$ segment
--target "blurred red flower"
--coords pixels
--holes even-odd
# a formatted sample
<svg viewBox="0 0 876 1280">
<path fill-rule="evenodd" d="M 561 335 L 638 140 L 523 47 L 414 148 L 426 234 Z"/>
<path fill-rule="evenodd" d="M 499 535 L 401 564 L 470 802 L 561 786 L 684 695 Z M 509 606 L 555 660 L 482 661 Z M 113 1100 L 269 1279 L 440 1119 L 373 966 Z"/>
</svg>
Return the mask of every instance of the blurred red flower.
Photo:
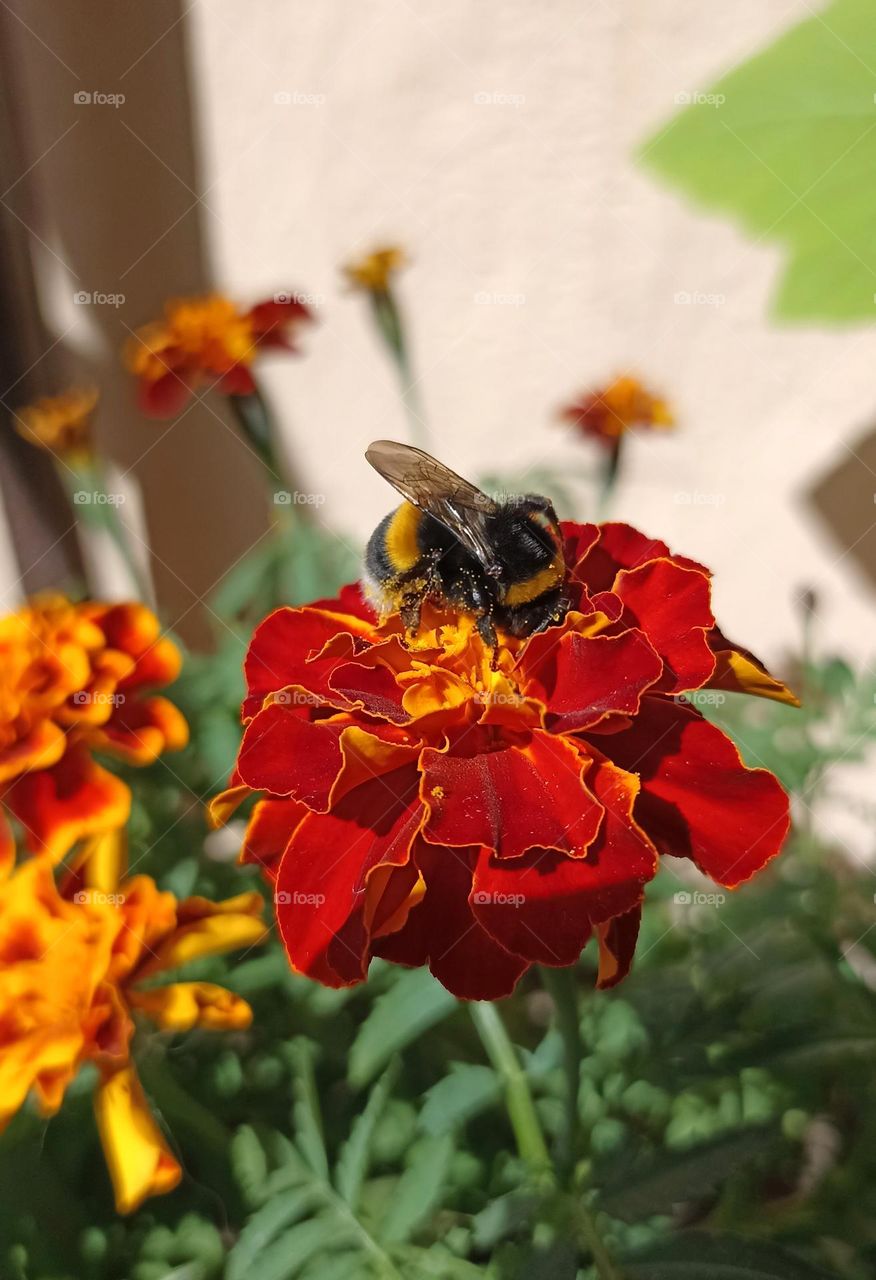
<svg viewBox="0 0 876 1280">
<path fill-rule="evenodd" d="M 621 439 L 630 429 L 649 430 L 668 430 L 675 425 L 672 412 L 666 401 L 654 395 L 635 377 L 623 374 L 601 389 L 585 393 L 559 411 L 561 419 L 573 425 L 582 435 L 597 440 L 605 447 L 618 448 Z"/>
<path fill-rule="evenodd" d="M 744 766 L 733 743 L 681 694 L 728 689 L 795 702 L 752 655 L 729 643 L 714 626 L 708 570 L 623 524 L 564 525 L 572 607 L 562 624 L 523 640 L 502 636 L 495 654 L 483 644 L 470 619 L 426 608 L 418 636 L 407 637 L 397 615 L 379 621 L 354 585 L 334 600 L 275 612 L 258 628 L 246 659 L 245 733 L 230 788 L 213 803 L 220 822 L 251 792 L 262 793 L 249 820 L 243 856 L 274 880 L 278 925 L 293 968 L 331 987 L 361 982 L 374 954 L 410 966 L 427 965 L 448 989 L 461 998 L 492 999 L 507 995 L 531 964 L 570 966 L 593 935 L 598 939 L 600 986 L 620 981 L 632 963 L 644 890 L 663 854 L 687 858 L 718 883 L 731 888 L 750 878 L 779 852 L 789 827 L 788 799 L 773 774 Z"/>
<path fill-rule="evenodd" d="M 214 383 L 224 395 L 249 395 L 256 390 L 250 367 L 259 351 L 271 348 L 295 352 L 298 327 L 312 320 L 310 309 L 292 293 L 280 293 L 242 313 L 233 301 L 221 295 L 168 301 L 163 319 L 141 327 L 126 343 L 124 355 L 126 366 L 138 378 L 140 407 L 149 417 L 168 418 L 177 415 L 200 387 Z"/>
</svg>

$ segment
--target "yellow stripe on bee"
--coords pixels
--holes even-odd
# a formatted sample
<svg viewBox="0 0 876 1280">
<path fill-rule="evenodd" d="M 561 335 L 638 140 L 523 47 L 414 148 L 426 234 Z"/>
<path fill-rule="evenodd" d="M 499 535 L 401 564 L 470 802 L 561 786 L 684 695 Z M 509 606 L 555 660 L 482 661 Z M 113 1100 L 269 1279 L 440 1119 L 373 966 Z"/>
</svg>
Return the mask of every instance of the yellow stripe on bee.
<svg viewBox="0 0 876 1280">
<path fill-rule="evenodd" d="M 524 581 L 512 584 L 506 591 L 503 601 L 504 605 L 512 607 L 533 601 L 546 592 L 558 586 L 563 580 L 565 568 L 563 558 L 557 555 L 549 566 Z"/>
<path fill-rule="evenodd" d="M 421 558 L 422 554 L 418 536 L 421 519 L 421 512 L 410 503 L 405 502 L 397 509 L 386 530 L 385 541 L 386 552 L 395 573 L 403 573 L 413 568 Z"/>
</svg>

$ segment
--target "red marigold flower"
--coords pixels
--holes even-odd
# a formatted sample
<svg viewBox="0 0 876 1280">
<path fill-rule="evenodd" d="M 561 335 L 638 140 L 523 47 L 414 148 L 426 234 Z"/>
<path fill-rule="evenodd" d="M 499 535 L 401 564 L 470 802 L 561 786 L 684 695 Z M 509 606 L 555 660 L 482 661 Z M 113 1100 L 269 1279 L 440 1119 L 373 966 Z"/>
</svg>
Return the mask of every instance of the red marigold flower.
<svg viewBox="0 0 876 1280">
<path fill-rule="evenodd" d="M 632 429 L 655 430 L 673 428 L 674 419 L 668 404 L 662 399 L 653 395 L 635 376 L 623 375 L 616 378 L 604 388 L 582 394 L 578 399 L 561 409 L 559 417 L 575 426 L 583 435 L 597 440 L 607 447 L 616 447 L 622 436 Z"/>
<path fill-rule="evenodd" d="M 627 974 L 633 957 L 644 890 L 662 855 L 688 858 L 721 885 L 732 888 L 751 877 L 779 852 L 789 827 L 788 799 L 773 774 L 744 766 L 733 743 L 681 695 L 702 689 L 742 691 L 786 701 L 796 700 L 751 654 L 729 643 L 714 625 L 708 570 L 624 524 L 563 526 L 572 607 L 561 625 L 522 640 L 502 635 L 495 654 L 485 646 L 469 618 L 426 608 L 419 634 L 409 638 L 396 615 L 379 621 L 354 585 L 334 600 L 275 612 L 256 631 L 246 661 L 245 731 L 232 784 L 214 805 L 220 821 L 250 792 L 261 792 L 248 824 L 243 857 L 259 863 L 274 882 L 279 929 L 293 967 L 331 987 L 361 982 L 374 954 L 408 966 L 427 965 L 448 989 L 461 998 L 492 999 L 507 995 L 531 964 L 570 966 L 593 935 L 599 944 L 599 985 L 610 986 Z"/>
<path fill-rule="evenodd" d="M 193 394 L 204 385 L 214 384 L 226 395 L 249 395 L 256 390 L 250 368 L 258 351 L 273 348 L 296 352 L 297 328 L 313 318 L 309 308 L 292 293 L 278 293 L 273 300 L 264 301 L 243 312 L 229 299 L 220 295 L 169 301 L 163 319 L 141 327 L 126 345 L 124 355 L 126 366 L 139 379 L 139 403 L 145 414 L 157 418 L 169 418 L 179 413 Z"/>
<path fill-rule="evenodd" d="M 72 603 L 61 595 L 46 595 L 0 620 L 0 870 L 11 862 L 14 848 L 3 811 L 11 812 L 21 824 L 29 851 L 59 862 L 77 840 L 123 824 L 129 816 L 130 794 L 127 784 L 94 761 L 92 751 L 105 752 L 137 766 L 153 762 L 164 750 L 180 749 L 187 742 L 187 726 L 181 714 L 165 697 L 150 695 L 146 691 L 171 682 L 179 672 L 180 656 L 172 641 L 160 635 L 158 619 L 141 604 Z"/>
</svg>

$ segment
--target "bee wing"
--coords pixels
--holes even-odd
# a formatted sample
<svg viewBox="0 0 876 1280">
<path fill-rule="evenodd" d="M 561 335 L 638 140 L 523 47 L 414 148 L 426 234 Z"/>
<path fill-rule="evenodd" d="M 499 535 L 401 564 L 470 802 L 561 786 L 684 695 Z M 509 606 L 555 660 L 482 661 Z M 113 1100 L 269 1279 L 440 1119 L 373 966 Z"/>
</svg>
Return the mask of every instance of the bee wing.
<svg viewBox="0 0 876 1280">
<path fill-rule="evenodd" d="M 430 455 L 412 446 L 382 439 L 373 443 L 366 451 L 366 459 L 404 498 L 443 524 L 488 571 L 495 572 L 497 566 L 486 519 L 499 509 L 494 500 Z"/>
</svg>

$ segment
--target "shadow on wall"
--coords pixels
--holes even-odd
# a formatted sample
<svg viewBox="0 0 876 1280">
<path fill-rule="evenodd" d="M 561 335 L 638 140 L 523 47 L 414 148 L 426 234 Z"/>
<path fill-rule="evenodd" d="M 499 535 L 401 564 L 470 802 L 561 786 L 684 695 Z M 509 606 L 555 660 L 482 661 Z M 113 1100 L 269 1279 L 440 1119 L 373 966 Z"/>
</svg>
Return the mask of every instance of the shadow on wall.
<svg viewBox="0 0 876 1280">
<path fill-rule="evenodd" d="M 164 619 L 195 647 L 209 643 L 211 621 L 201 599 L 266 528 L 264 494 L 257 464 L 235 434 L 220 395 L 195 403 L 174 424 L 150 423 L 135 408 L 132 382 L 120 363 L 120 349 L 133 328 L 160 314 L 165 298 L 204 291 L 212 283 L 202 235 L 203 212 L 186 49 L 185 10 L 179 0 L 150 0 L 149 5 L 118 5 L 95 0 L 60 6 L 52 0 L 14 0 L 3 14 L 5 75 L 14 78 L 15 125 L 22 173 L 32 167 L 4 198 L 14 221 L 23 230 L 50 305 L 44 347 L 30 355 L 35 362 L 57 340 L 57 348 L 34 368 L 25 391 L 10 400 L 14 408 L 32 395 L 51 393 L 70 380 L 94 379 L 103 393 L 96 426 L 103 451 L 124 471 L 130 469 L 142 485 L 158 600 Z M 76 302 L 76 295 L 92 296 L 90 302 Z"/>
</svg>

